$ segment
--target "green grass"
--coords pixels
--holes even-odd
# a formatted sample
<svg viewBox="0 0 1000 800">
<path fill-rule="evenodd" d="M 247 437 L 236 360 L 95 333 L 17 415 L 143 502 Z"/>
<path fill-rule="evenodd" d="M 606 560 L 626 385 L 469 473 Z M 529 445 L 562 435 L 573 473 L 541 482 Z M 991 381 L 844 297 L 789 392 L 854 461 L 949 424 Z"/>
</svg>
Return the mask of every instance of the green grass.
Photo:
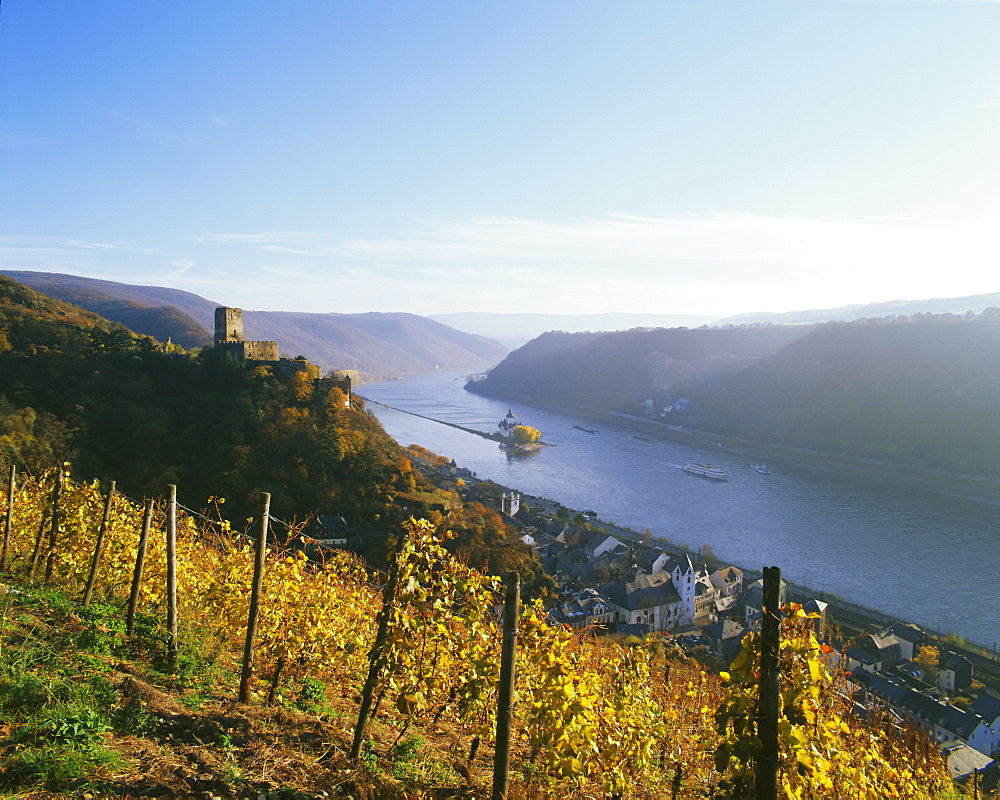
<svg viewBox="0 0 1000 800">
<path fill-rule="evenodd" d="M 27 746 L 6 762 L 3 778 L 4 783 L 11 787 L 41 784 L 48 791 L 79 790 L 99 783 L 101 775 L 125 765 L 118 754 L 97 743 L 78 744 L 72 743 L 49 743 L 36 746 Z"/>
</svg>

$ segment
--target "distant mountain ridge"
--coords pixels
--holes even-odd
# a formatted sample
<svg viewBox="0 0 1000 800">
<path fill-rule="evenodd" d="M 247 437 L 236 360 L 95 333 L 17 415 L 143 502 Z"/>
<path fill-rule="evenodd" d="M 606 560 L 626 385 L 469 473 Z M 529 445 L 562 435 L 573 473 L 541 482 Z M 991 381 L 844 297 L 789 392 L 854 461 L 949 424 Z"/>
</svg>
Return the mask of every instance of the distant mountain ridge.
<svg viewBox="0 0 1000 800">
<path fill-rule="evenodd" d="M 590 314 L 456 312 L 445 314 L 430 315 L 430 318 L 461 330 L 499 340 L 509 348 L 514 349 L 543 333 L 550 331 L 563 331 L 571 333 L 626 330 L 641 327 L 651 328 L 694 327 L 712 323 L 718 318 L 704 315 L 615 312 Z"/>
<path fill-rule="evenodd" d="M 848 322 L 865 318 L 881 318 L 895 316 L 911 316 L 922 313 L 943 314 L 962 314 L 969 312 L 980 313 L 988 308 L 1000 307 L 1000 292 L 950 298 L 939 298 L 919 300 L 897 300 L 865 304 L 855 304 L 834 308 L 805 310 L 786 312 L 755 312 L 739 314 L 716 320 L 714 325 L 734 325 L 767 323 L 776 324 L 807 324 L 831 321 L 841 321 Z"/>
<path fill-rule="evenodd" d="M 282 354 L 292 357 L 302 354 L 323 369 L 354 370 L 363 380 L 444 369 L 478 368 L 498 362 L 507 352 L 499 342 L 455 329 L 426 317 L 405 313 L 326 314 L 291 312 L 264 312 L 244 311 L 245 336 L 249 339 L 277 340 Z M 141 286 L 56 273 L 0 270 L 4 274 L 43 293 L 70 301 L 127 325 L 137 332 L 154 335 L 148 323 L 152 318 L 168 316 L 162 309 L 176 309 L 183 317 L 173 322 L 180 329 L 184 316 L 196 326 L 189 331 L 196 338 L 199 325 L 206 337 L 214 328 L 215 307 L 227 304 L 209 300 L 189 292 L 163 287 Z M 124 320 L 130 314 L 133 323 L 145 327 L 142 331 Z M 148 307 L 150 311 L 140 312 L 133 304 Z M 123 303 L 115 308 L 112 300 Z"/>
</svg>

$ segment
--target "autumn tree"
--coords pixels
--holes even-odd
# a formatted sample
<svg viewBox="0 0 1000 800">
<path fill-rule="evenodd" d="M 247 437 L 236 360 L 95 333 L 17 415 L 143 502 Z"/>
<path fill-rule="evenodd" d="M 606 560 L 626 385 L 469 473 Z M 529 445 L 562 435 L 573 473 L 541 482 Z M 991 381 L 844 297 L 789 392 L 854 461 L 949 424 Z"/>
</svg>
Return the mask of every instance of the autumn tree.
<svg viewBox="0 0 1000 800">
<path fill-rule="evenodd" d="M 929 680 L 936 680 L 938 669 L 940 654 L 938 648 L 931 646 L 922 646 L 917 648 L 917 653 L 912 660 L 921 667 Z"/>
<path fill-rule="evenodd" d="M 535 443 L 540 440 L 542 435 L 540 431 L 534 427 L 523 425 L 517 425 L 513 430 L 511 436 L 512 440 L 517 444 L 523 445 Z"/>
</svg>

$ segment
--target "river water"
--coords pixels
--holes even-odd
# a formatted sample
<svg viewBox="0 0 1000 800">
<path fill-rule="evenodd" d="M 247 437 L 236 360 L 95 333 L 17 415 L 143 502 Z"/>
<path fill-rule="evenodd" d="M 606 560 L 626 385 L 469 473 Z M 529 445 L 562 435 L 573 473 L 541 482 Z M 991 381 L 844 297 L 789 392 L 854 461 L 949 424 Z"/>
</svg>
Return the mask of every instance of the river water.
<svg viewBox="0 0 1000 800">
<path fill-rule="evenodd" d="M 440 372 L 356 387 L 358 394 L 393 407 L 368 406 L 398 443 L 420 444 L 497 483 L 560 502 L 575 510 L 595 509 L 601 519 L 671 539 L 694 550 L 708 543 L 720 559 L 751 568 L 777 564 L 785 578 L 935 629 L 953 633 L 991 648 L 1000 638 L 1000 507 L 883 485 L 772 463 L 767 477 L 750 469 L 747 458 L 673 442 L 648 442 L 630 437 L 628 430 L 522 404 L 513 404 L 518 421 L 540 429 L 549 446 L 529 455 L 509 453 L 490 440 L 397 410 L 407 411 L 478 430 L 493 431 L 511 404 L 464 391 L 465 373 Z M 722 467 L 730 477 L 727 483 L 712 481 L 683 472 L 679 467 L 689 461 Z M 574 427 L 599 428 L 594 435 Z"/>
</svg>

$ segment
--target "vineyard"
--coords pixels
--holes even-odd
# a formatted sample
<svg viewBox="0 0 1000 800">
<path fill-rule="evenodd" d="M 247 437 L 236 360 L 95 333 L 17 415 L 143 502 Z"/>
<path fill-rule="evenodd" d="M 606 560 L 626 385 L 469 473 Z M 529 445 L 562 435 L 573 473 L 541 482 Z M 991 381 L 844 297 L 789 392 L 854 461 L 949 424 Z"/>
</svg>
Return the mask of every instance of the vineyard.
<svg viewBox="0 0 1000 800">
<path fill-rule="evenodd" d="M 252 537 L 163 500 L 141 504 L 94 484 L 74 484 L 60 471 L 40 475 L 13 477 L 0 505 L 5 522 L 0 585 L 0 790 L 23 796 L 59 796 L 78 791 L 175 796 L 201 790 L 207 796 L 489 797 L 493 771 L 504 633 L 503 585 L 452 556 L 442 544 L 449 534 L 413 518 L 401 530 L 385 573 L 372 569 L 347 552 L 331 551 L 320 559 L 294 528 L 282 533 L 282 545 L 256 549 Z M 508 797 L 751 797 L 763 755 L 757 729 L 760 639 L 751 634 L 730 673 L 712 674 L 656 639 L 617 641 L 547 623 L 543 607 L 529 602 L 517 614 Z M 937 750 L 921 733 L 884 719 L 855 717 L 850 696 L 799 608 L 792 606 L 781 624 L 777 781 L 780 797 L 957 798 Z M 267 512 L 249 530 L 267 535 Z"/>
</svg>

